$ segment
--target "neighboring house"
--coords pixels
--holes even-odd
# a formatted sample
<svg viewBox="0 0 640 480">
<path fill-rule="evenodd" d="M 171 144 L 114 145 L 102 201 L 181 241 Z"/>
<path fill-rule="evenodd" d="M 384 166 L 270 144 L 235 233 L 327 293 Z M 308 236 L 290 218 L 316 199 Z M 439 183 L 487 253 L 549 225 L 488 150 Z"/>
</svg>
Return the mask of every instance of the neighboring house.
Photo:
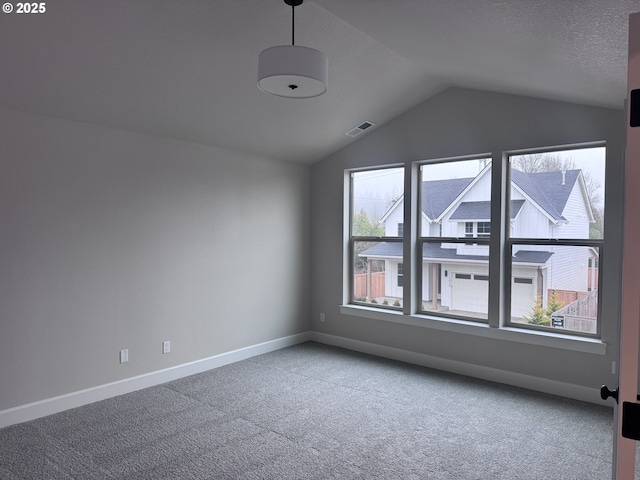
<svg viewBox="0 0 640 480">
<path fill-rule="evenodd" d="M 566 238 L 587 238 L 594 219 L 581 170 L 529 173 L 513 170 L 510 206 L 510 237 L 517 238 L 559 239 Z M 513 248 L 511 286 L 512 290 L 511 317 L 519 317 L 530 314 L 537 298 L 546 306 L 551 289 L 576 294 L 576 298 L 586 295 L 592 285 L 597 285 L 592 277 L 597 263 L 597 251 L 584 247 L 558 247 L 527 245 L 518 245 Z M 488 305 L 488 246 L 469 243 L 444 243 L 430 242 L 423 245 L 422 297 L 425 308 L 435 308 L 486 314 Z M 471 178 L 425 181 L 422 185 L 422 206 L 421 235 L 427 237 L 477 238 L 490 236 L 490 164 L 475 177 Z M 402 297 L 402 243 L 382 242 L 361 253 L 361 257 L 385 261 L 385 297 Z M 385 213 L 381 220 L 385 227 L 386 235 L 394 236 L 403 234 L 403 197 Z"/>
</svg>

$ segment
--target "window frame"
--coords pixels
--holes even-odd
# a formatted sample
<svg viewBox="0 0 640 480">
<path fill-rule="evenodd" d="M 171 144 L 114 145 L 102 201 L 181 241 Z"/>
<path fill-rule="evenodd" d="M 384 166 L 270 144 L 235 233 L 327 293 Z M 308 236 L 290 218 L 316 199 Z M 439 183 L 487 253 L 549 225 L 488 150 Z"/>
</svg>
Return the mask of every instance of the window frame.
<svg viewBox="0 0 640 480">
<path fill-rule="evenodd" d="M 491 221 L 465 221 L 465 238 L 486 238 L 490 237 L 491 231 Z M 488 232 L 484 231 L 488 227 Z M 481 231 L 481 226 L 483 227 L 482 229 L 483 231 Z"/>
<path fill-rule="evenodd" d="M 477 221 L 479 222 L 475 222 L 476 230 L 476 238 L 490 237 L 491 231 L 491 222 L 483 221 Z M 481 224 L 483 228 L 481 233 Z M 488 231 L 484 231 L 487 229 L 488 227 Z"/>
<path fill-rule="evenodd" d="M 404 237 L 383 235 L 379 236 L 363 235 L 353 235 L 354 217 L 354 180 L 355 174 L 363 172 L 372 172 L 390 169 L 403 169 L 403 175 L 406 175 L 405 166 L 401 164 L 395 164 L 393 165 L 386 165 L 367 168 L 351 169 L 345 171 L 348 177 L 348 223 L 346 226 L 348 234 L 348 286 L 347 303 L 374 308 L 386 309 L 396 311 L 402 311 L 402 305 L 404 302 L 404 295 L 400 302 L 400 306 L 362 301 L 355 298 L 355 271 L 354 267 L 355 259 L 355 246 L 356 242 L 366 242 L 379 243 L 386 242 L 403 244 Z M 403 255 L 399 263 L 405 263 Z"/>
<path fill-rule="evenodd" d="M 551 239 L 524 237 L 511 237 L 511 228 L 507 228 L 505 232 L 504 254 L 505 258 L 503 268 L 505 272 L 505 278 L 513 278 L 512 269 L 511 253 L 514 247 L 519 245 L 560 247 L 590 247 L 598 250 L 597 265 L 601 263 L 605 244 L 604 233 L 602 238 L 569 238 Z M 597 288 L 597 303 L 596 332 L 592 333 L 570 330 L 565 333 L 551 327 L 513 322 L 511 314 L 512 282 L 505 282 L 505 318 L 504 325 L 508 327 L 543 332 L 553 331 L 561 335 L 564 334 L 587 338 L 600 339 L 602 332 L 602 289 Z M 507 187 L 503 193 L 505 201 L 505 215 L 506 219 L 511 219 L 511 158 L 515 156 L 544 153 L 569 152 L 573 150 L 602 147 L 606 148 L 606 143 L 586 144 L 570 146 L 547 147 L 543 149 L 530 149 L 504 153 L 504 168 L 506 169 Z M 597 283 L 600 286 L 602 279 L 602 270 L 598 268 Z M 606 167 L 606 149 L 605 151 L 605 169 Z"/>
<path fill-rule="evenodd" d="M 465 224 L 465 238 L 474 238 L 474 222 L 466 221 Z"/>
<path fill-rule="evenodd" d="M 417 204 L 413 213 L 417 220 L 417 241 L 415 290 L 416 294 L 417 314 L 434 316 L 444 319 L 460 320 L 487 325 L 489 320 L 489 311 L 487 311 L 485 319 L 481 314 L 475 316 L 438 310 L 436 311 L 425 308 L 426 303 L 434 301 L 423 298 L 423 281 L 425 270 L 425 264 L 423 256 L 424 244 L 441 244 L 445 243 L 463 246 L 482 246 L 490 248 L 490 236 L 478 236 L 477 231 L 478 220 L 464 220 L 464 231 L 458 236 L 434 236 L 422 235 L 421 222 L 423 212 L 421 204 Z M 417 198 L 422 199 L 423 190 L 422 166 L 453 164 L 458 162 L 479 161 L 493 162 L 491 154 L 485 153 L 483 154 L 438 159 L 416 162 L 417 170 Z M 488 277 L 492 268 L 489 255 L 486 260 L 487 275 Z M 441 270 L 444 262 L 437 262 L 439 277 L 441 276 Z M 442 298 L 441 282 L 438 282 L 438 296 Z M 452 272 L 455 276 L 465 273 L 459 272 Z M 469 279 L 472 280 L 476 272 L 472 272 Z M 443 226 L 441 222 L 439 229 L 441 235 Z M 471 227 L 470 236 L 467 227 Z M 487 307 L 489 304 L 489 297 L 487 297 Z M 483 170 L 488 164 L 484 163 Z"/>
<path fill-rule="evenodd" d="M 597 326 L 595 334 L 515 323 L 510 322 L 512 275 L 510 253 L 514 245 L 529 244 L 545 244 L 545 239 L 511 238 L 510 200 L 511 192 L 510 157 L 529 153 L 569 151 L 575 149 L 607 147 L 606 142 L 599 141 L 570 145 L 561 145 L 536 149 L 504 151 L 497 153 L 414 161 L 397 164 L 345 170 L 346 176 L 354 172 L 399 167 L 404 167 L 404 199 L 411 204 L 404 207 L 404 225 L 409 224 L 404 237 L 359 237 L 358 240 L 403 242 L 403 255 L 401 260 L 405 268 L 403 283 L 403 306 L 399 308 L 353 302 L 353 288 L 352 213 L 351 182 L 346 182 L 345 199 L 349 198 L 349 214 L 348 233 L 345 237 L 348 248 L 348 264 L 345 270 L 345 295 L 341 311 L 347 314 L 396 322 L 496 338 L 512 339 L 532 344 L 554 346 L 605 355 L 607 345 L 602 342 L 602 289 L 598 289 Z M 488 267 L 489 275 L 478 274 L 489 283 L 489 291 L 487 321 L 439 312 L 422 311 L 422 249 L 426 241 L 469 244 L 469 237 L 421 237 L 421 179 L 420 166 L 425 164 L 487 159 L 492 163 L 491 180 L 491 219 L 489 236 L 475 236 L 472 243 L 489 246 Z M 598 252 L 597 265 L 601 265 L 606 240 L 602 239 L 573 239 L 549 240 L 549 245 L 585 246 L 596 248 Z M 598 268 L 597 279 L 599 285 L 602 281 L 602 269 Z M 477 235 L 477 222 L 475 222 L 473 233 Z M 528 279 L 532 284 L 536 279 Z"/>
</svg>

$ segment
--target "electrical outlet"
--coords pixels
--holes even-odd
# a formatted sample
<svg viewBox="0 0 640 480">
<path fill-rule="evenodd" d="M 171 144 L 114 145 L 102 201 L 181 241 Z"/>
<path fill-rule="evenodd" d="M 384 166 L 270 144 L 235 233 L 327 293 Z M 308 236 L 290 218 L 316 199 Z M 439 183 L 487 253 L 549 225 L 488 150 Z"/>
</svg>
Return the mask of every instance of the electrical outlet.
<svg viewBox="0 0 640 480">
<path fill-rule="evenodd" d="M 162 347 L 163 354 L 171 353 L 170 352 L 170 341 L 164 341 L 162 345 L 163 349 Z"/>
<path fill-rule="evenodd" d="M 125 363 L 129 361 L 128 354 L 128 349 L 122 349 L 124 350 L 120 350 L 120 363 Z"/>
<path fill-rule="evenodd" d="M 325 321 L 325 313 L 320 313 L 320 321 L 323 322 Z"/>
</svg>

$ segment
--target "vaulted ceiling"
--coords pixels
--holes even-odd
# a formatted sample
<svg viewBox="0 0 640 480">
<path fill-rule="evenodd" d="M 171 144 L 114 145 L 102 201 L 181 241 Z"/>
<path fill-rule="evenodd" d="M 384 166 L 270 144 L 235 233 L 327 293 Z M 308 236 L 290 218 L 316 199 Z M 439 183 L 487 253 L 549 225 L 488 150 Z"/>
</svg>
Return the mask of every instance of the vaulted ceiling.
<svg viewBox="0 0 640 480">
<path fill-rule="evenodd" d="M 306 0 L 296 11 L 296 43 L 322 50 L 329 58 L 329 90 L 325 95 L 310 99 L 287 99 L 267 95 L 256 89 L 257 57 L 263 48 L 291 42 L 291 9 L 281 0 L 48 0 L 44 14 L 0 14 L 0 107 L 184 140 L 310 164 L 355 141 L 344 133 L 365 120 L 381 125 L 450 86 L 458 86 L 622 109 L 626 88 L 628 14 L 640 10 L 640 0 Z"/>
</svg>

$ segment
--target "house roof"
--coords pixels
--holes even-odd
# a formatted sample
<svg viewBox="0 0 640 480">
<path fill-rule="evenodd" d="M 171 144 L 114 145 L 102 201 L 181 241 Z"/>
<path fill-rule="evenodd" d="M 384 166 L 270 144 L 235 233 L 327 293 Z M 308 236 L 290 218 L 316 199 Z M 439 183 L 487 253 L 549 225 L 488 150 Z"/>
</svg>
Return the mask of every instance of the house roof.
<svg viewBox="0 0 640 480">
<path fill-rule="evenodd" d="M 466 178 L 439 180 L 426 181 L 422 183 L 422 209 L 424 214 L 432 220 L 438 218 L 445 210 L 464 190 L 474 179 L 474 177 Z"/>
<path fill-rule="evenodd" d="M 544 264 L 553 254 L 553 252 L 541 251 L 520 250 L 513 256 L 514 262 L 519 263 L 531 263 Z"/>
<path fill-rule="evenodd" d="M 535 203 L 552 219 L 557 222 L 566 221 L 562 213 L 574 186 L 582 170 L 577 169 L 564 171 L 564 180 L 562 171 L 527 173 L 512 168 L 511 173 L 512 182 L 515 186 Z M 422 183 L 421 195 L 422 211 L 430 220 L 434 220 L 441 216 L 477 177 L 462 178 L 426 181 Z M 489 219 L 488 211 L 490 202 L 462 202 L 455 211 L 451 218 L 455 220 L 470 219 Z M 520 200 L 510 202 L 511 211 L 510 218 L 514 220 L 524 203 Z M 381 222 L 396 208 L 405 200 L 402 196 L 383 216 Z M 480 175 L 489 170 L 482 171 Z"/>
<path fill-rule="evenodd" d="M 578 169 L 564 171 L 564 180 L 563 179 L 563 172 L 559 171 L 530 173 L 525 173 L 515 169 L 511 169 L 511 176 L 512 182 L 524 192 L 528 196 L 555 221 L 563 221 L 566 219 L 561 215 L 564 208 L 581 171 Z"/>
<path fill-rule="evenodd" d="M 488 262 L 488 255 L 461 255 L 453 248 L 442 248 L 440 244 L 434 243 L 423 243 L 423 259 L 445 260 L 456 261 L 469 261 Z M 403 250 L 403 245 L 399 242 L 382 242 L 360 253 L 359 256 L 370 258 L 374 257 L 387 258 L 402 258 Z M 541 251 L 519 250 L 513 257 L 514 263 L 537 264 L 545 264 L 554 252 Z"/>
<path fill-rule="evenodd" d="M 461 220 L 490 221 L 490 201 L 480 201 L 478 202 L 462 202 L 450 217 L 453 220 Z M 521 210 L 525 202 L 524 200 L 512 200 L 510 203 L 510 218 L 513 220 Z"/>
</svg>

